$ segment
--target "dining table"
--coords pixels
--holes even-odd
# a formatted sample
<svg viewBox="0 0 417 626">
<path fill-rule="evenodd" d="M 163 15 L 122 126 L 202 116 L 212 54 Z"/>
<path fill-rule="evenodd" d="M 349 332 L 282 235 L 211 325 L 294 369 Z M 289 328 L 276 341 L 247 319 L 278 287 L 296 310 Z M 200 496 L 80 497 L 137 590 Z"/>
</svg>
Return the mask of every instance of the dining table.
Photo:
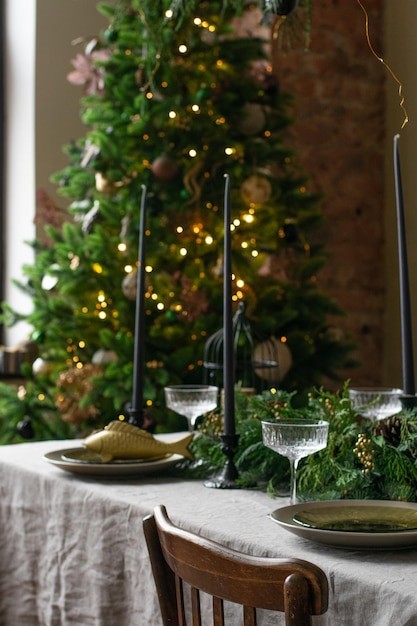
<svg viewBox="0 0 417 626">
<path fill-rule="evenodd" d="M 322 568 L 329 581 L 329 609 L 324 616 L 314 618 L 314 624 L 325 626 L 417 626 L 417 539 L 408 546 L 353 547 L 329 545 L 295 534 L 271 518 L 271 513 L 289 505 L 289 499 L 272 497 L 262 490 L 234 488 L 210 488 L 203 479 L 185 478 L 173 472 L 173 464 L 162 464 L 156 470 L 116 471 L 73 471 L 66 461 L 66 452 L 83 447 L 83 440 L 49 441 L 19 443 L 0 447 L 0 626 L 163 626 L 142 527 L 142 519 L 153 512 L 154 507 L 163 503 L 175 524 L 228 546 L 256 556 L 306 559 Z M 236 607 L 229 607 L 232 626 L 240 626 L 241 620 Z M 264 613 L 260 623 L 264 626 L 277 624 L 276 616 Z"/>
</svg>

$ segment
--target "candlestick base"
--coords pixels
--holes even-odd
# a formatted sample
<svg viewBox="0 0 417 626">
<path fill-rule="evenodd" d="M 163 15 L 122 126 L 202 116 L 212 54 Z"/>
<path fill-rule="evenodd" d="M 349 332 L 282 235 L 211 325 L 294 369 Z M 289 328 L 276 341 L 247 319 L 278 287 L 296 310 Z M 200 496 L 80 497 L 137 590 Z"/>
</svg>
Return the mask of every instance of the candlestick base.
<svg viewBox="0 0 417 626">
<path fill-rule="evenodd" d="M 205 481 L 204 485 L 209 488 L 226 489 L 237 489 L 241 486 L 236 482 L 239 475 L 233 459 L 239 436 L 235 434 L 231 435 L 223 434 L 221 438 L 223 442 L 222 451 L 227 458 L 225 465 L 223 469 L 218 476 Z"/>
<path fill-rule="evenodd" d="M 417 407 L 417 395 L 405 394 L 400 396 L 401 403 L 403 409 L 411 409 Z"/>
<path fill-rule="evenodd" d="M 142 409 L 134 409 L 131 405 L 128 409 L 129 416 L 128 421 L 129 424 L 136 426 L 140 428 L 143 428 L 144 422 L 145 421 L 144 417 L 144 410 Z"/>
</svg>

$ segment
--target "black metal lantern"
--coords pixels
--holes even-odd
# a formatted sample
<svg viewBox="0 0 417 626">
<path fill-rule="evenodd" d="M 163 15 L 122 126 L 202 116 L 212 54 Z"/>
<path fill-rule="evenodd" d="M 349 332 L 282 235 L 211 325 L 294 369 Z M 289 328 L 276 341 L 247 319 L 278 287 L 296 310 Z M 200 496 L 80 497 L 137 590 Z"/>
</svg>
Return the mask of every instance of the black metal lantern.
<svg viewBox="0 0 417 626">
<path fill-rule="evenodd" d="M 270 339 L 266 339 L 254 336 L 249 322 L 245 314 L 245 304 L 240 302 L 232 321 L 233 333 L 234 361 L 234 381 L 242 390 L 251 393 L 258 393 L 268 388 L 273 384 L 277 385 L 280 379 L 279 374 L 278 354 L 275 342 Z M 204 382 L 221 388 L 223 379 L 223 329 L 221 329 L 207 339 L 204 351 Z"/>
</svg>

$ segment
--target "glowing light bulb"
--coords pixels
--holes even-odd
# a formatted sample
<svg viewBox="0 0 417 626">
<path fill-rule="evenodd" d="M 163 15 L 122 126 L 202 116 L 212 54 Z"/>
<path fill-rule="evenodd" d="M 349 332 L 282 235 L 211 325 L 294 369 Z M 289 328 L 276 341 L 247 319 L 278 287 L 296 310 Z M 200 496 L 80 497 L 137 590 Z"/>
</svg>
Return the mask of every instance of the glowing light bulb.
<svg viewBox="0 0 417 626">
<path fill-rule="evenodd" d="M 205 242 L 207 245 L 211 245 L 213 242 L 213 237 L 209 235 L 207 237 L 206 235 Z"/>
<path fill-rule="evenodd" d="M 175 111 L 171 110 L 168 115 L 170 119 L 175 119 L 177 115 Z"/>
<path fill-rule="evenodd" d="M 92 267 L 93 271 L 96 273 L 101 274 L 103 272 L 103 268 L 102 267 L 99 263 L 95 262 Z"/>
<path fill-rule="evenodd" d="M 254 220 L 254 216 L 250 214 L 245 214 L 243 217 L 244 221 L 249 224 L 253 222 Z"/>
<path fill-rule="evenodd" d="M 183 232 L 184 228 L 182 226 L 178 226 L 176 229 L 177 233 L 179 233 L 179 234 Z"/>
<path fill-rule="evenodd" d="M 189 153 L 189 156 L 193 158 L 197 156 L 197 151 L 194 149 L 190 149 L 188 155 Z"/>
<path fill-rule="evenodd" d="M 237 287 L 242 288 L 243 288 L 245 283 L 244 282 L 242 279 L 238 279 L 236 282 Z"/>
<path fill-rule="evenodd" d="M 260 253 L 256 250 L 253 250 L 251 253 L 252 257 L 257 257 L 259 254 Z"/>
<path fill-rule="evenodd" d="M 122 242 L 120 242 L 117 247 L 120 252 L 125 252 L 127 250 L 127 246 L 126 243 Z"/>
<path fill-rule="evenodd" d="M 149 265 L 145 266 L 145 272 L 147 273 L 151 273 L 153 271 L 153 267 Z"/>
<path fill-rule="evenodd" d="M 202 22 L 201 18 L 197 17 L 194 20 L 194 24 L 197 26 L 201 26 Z"/>
<path fill-rule="evenodd" d="M 158 303 L 157 305 L 157 309 L 159 310 L 163 310 L 165 308 L 163 303 Z"/>
<path fill-rule="evenodd" d="M 193 104 L 191 107 L 192 111 L 197 113 L 198 112 L 200 111 L 200 108 L 198 104 Z"/>
<path fill-rule="evenodd" d="M 125 273 L 129 274 L 130 273 L 133 271 L 133 266 L 129 264 L 125 266 L 124 265 L 124 269 Z"/>
<path fill-rule="evenodd" d="M 185 248 L 181 248 L 179 252 L 181 256 L 186 256 L 188 253 L 187 249 Z"/>
<path fill-rule="evenodd" d="M 186 53 L 188 49 L 186 45 L 185 44 L 181 44 L 178 49 L 181 54 L 185 54 Z"/>
<path fill-rule="evenodd" d="M 168 20 L 169 19 L 173 17 L 173 11 L 170 9 L 169 9 L 165 11 L 165 16 Z"/>
<path fill-rule="evenodd" d="M 226 155 L 230 156 L 231 155 L 235 152 L 235 149 L 231 147 L 226 147 L 224 151 Z"/>
</svg>

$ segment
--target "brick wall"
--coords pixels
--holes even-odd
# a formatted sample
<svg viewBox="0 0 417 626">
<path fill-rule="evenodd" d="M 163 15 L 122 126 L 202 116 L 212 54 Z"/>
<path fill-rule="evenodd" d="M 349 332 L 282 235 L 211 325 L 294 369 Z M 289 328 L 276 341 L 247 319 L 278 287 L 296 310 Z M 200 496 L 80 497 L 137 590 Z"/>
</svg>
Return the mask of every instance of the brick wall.
<svg viewBox="0 0 417 626">
<path fill-rule="evenodd" d="M 365 33 L 365 15 L 356 0 L 314 0 L 311 48 L 306 53 L 301 44 L 295 43 L 290 51 L 273 44 L 273 65 L 283 90 L 295 95 L 294 123 L 288 139 L 296 151 L 299 163 L 310 178 L 310 189 L 325 194 L 320 204 L 327 220 L 320 236 L 331 258 L 318 277 L 321 288 L 334 297 L 347 313 L 346 318 L 336 318 L 335 323 L 346 332 L 358 346 L 353 356 L 362 363 L 359 367 L 341 375 L 358 385 L 381 385 L 385 271 L 384 262 L 384 135 L 386 69 L 369 50 Z M 369 15 L 369 30 L 372 44 L 377 54 L 383 57 L 383 0 L 361 0 Z"/>
</svg>

